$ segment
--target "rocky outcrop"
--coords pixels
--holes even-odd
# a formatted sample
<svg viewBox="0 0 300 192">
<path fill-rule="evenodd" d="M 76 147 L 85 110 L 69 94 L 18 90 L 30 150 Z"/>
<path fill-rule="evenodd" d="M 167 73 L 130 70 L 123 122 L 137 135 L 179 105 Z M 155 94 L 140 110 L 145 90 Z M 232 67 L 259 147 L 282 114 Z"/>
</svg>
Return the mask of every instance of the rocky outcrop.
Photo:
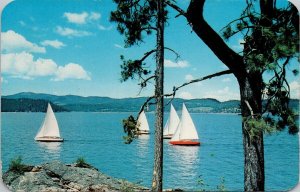
<svg viewBox="0 0 300 192">
<path fill-rule="evenodd" d="M 116 179 L 106 175 L 100 172 L 95 168 L 91 167 L 79 167 L 75 164 L 71 165 L 66 165 L 58 161 L 52 161 L 54 162 L 47 163 L 37 166 L 28 166 L 28 169 L 23 172 L 8 171 L 3 174 L 3 179 L 5 183 L 11 191 L 22 192 L 75 192 L 79 191 L 84 192 L 103 192 L 126 191 L 147 191 L 147 189 L 127 181 Z"/>
</svg>

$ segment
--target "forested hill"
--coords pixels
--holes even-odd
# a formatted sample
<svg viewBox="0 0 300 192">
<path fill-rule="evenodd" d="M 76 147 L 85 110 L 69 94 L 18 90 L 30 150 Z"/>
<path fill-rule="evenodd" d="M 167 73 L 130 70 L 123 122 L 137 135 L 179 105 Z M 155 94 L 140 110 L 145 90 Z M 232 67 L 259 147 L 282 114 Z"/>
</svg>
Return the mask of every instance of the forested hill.
<svg viewBox="0 0 300 192">
<path fill-rule="evenodd" d="M 1 111 L 4 112 L 46 112 L 47 110 L 48 101 L 40 99 L 29 99 L 25 98 L 15 99 L 10 99 L 2 98 L 1 101 Z M 57 112 L 70 111 L 58 105 L 54 104 L 50 102 L 51 104 L 51 106 L 54 112 Z"/>
<path fill-rule="evenodd" d="M 13 95 L 6 96 L 2 96 L 1 101 L 2 102 L 1 109 L 2 112 L 46 112 L 46 107 L 48 102 L 51 102 L 54 111 L 73 111 L 96 112 L 130 112 L 139 111 L 141 105 L 145 102 L 147 98 L 143 97 L 135 98 L 129 98 L 117 99 L 106 97 L 97 97 L 95 96 L 85 97 L 73 95 L 60 96 L 47 94 L 41 94 L 26 92 Z M 222 102 L 215 99 L 198 99 L 186 100 L 175 98 L 172 102 L 176 110 L 181 110 L 183 101 L 190 112 L 215 113 L 240 113 L 239 100 L 233 100 Z M 298 111 L 298 104 L 299 100 L 291 100 L 291 107 Z M 150 106 L 148 111 L 153 111 L 155 106 Z M 165 99 L 166 104 L 170 99 Z M 169 111 L 169 106 L 167 108 Z"/>
</svg>

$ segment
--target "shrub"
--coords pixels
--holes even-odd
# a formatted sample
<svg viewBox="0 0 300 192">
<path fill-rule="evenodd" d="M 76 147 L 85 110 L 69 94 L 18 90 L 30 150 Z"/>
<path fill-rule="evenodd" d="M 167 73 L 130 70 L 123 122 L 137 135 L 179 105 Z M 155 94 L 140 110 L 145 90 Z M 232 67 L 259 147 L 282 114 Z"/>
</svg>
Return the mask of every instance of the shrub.
<svg viewBox="0 0 300 192">
<path fill-rule="evenodd" d="M 11 160 L 10 164 L 9 165 L 9 171 L 12 171 L 18 173 L 24 173 L 25 169 L 26 166 L 23 163 L 22 165 L 22 160 L 21 156 L 19 156 L 16 158 Z"/>
<path fill-rule="evenodd" d="M 76 166 L 75 164 L 76 167 L 87 168 L 94 168 L 92 166 L 87 163 L 83 157 L 79 157 L 76 161 Z"/>
</svg>

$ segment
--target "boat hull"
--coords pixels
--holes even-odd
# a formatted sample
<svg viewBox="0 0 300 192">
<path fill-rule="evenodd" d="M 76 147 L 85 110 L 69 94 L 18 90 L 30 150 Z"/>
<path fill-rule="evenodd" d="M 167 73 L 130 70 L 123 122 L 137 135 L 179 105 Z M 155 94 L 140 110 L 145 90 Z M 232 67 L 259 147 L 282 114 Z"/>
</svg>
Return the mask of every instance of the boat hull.
<svg viewBox="0 0 300 192">
<path fill-rule="evenodd" d="M 137 134 L 139 135 L 150 134 L 150 132 L 148 131 L 139 131 Z"/>
<path fill-rule="evenodd" d="M 34 139 L 37 141 L 42 142 L 62 142 L 65 140 L 63 138 L 57 137 L 39 137 Z"/>
<path fill-rule="evenodd" d="M 167 135 L 163 135 L 163 139 L 171 139 L 173 135 L 171 134 Z"/>
<path fill-rule="evenodd" d="M 191 140 L 182 140 L 178 141 L 170 141 L 169 143 L 173 145 L 177 145 L 190 146 L 199 146 L 200 144 L 200 142 Z"/>
</svg>

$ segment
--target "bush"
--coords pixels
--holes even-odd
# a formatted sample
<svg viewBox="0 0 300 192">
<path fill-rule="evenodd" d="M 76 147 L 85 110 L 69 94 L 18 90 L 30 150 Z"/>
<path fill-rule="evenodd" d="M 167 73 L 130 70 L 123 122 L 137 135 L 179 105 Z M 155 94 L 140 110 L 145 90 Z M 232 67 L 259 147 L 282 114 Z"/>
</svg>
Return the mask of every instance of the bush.
<svg viewBox="0 0 300 192">
<path fill-rule="evenodd" d="M 18 156 L 18 157 L 12 160 L 11 161 L 9 165 L 9 171 L 12 171 L 18 173 L 24 173 L 26 167 L 23 163 L 22 165 L 22 160 L 21 156 Z"/>
<path fill-rule="evenodd" d="M 87 168 L 92 168 L 92 166 L 87 163 L 83 157 L 79 157 L 76 161 L 76 166 L 75 164 L 76 167 Z"/>
</svg>

